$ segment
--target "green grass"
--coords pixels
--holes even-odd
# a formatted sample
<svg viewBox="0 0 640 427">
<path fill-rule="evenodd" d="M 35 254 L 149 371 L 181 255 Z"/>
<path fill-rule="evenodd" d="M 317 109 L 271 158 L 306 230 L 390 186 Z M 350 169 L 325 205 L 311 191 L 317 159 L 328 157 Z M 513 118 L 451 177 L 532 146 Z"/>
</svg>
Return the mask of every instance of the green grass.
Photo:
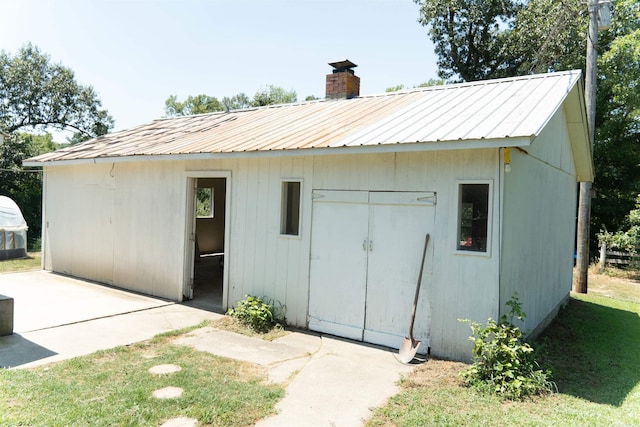
<svg viewBox="0 0 640 427">
<path fill-rule="evenodd" d="M 470 426 L 497 425 L 538 426 L 554 425 L 623 426 L 640 425 L 640 304 L 634 301 L 640 294 L 640 284 L 630 282 L 608 287 L 606 291 L 616 297 L 623 296 L 624 300 L 600 296 L 604 290 L 595 285 L 593 295 L 573 295 L 568 306 L 538 340 L 537 346 L 541 351 L 540 363 L 552 370 L 560 392 L 550 396 L 515 402 L 504 402 L 494 397 L 477 394 L 474 390 L 463 387 L 458 373 L 465 365 L 452 362 L 431 360 L 419 367 L 401 383 L 402 391 L 376 411 L 368 426 L 465 425 Z"/>
<path fill-rule="evenodd" d="M 0 261 L 0 273 L 17 272 L 24 271 L 39 270 L 41 267 L 41 256 L 39 252 L 32 253 L 28 253 L 28 258 L 7 260 Z"/>
<path fill-rule="evenodd" d="M 285 394 L 280 386 L 264 384 L 264 373 L 253 365 L 219 357 L 184 346 L 171 345 L 171 341 L 176 334 L 167 334 L 142 343 L 104 351 L 35 369 L 15 370 L 0 370 L 0 426 L 26 425 L 41 426 L 158 426 L 169 418 L 181 416 L 195 418 L 200 425 L 227 426 L 248 426 L 274 412 L 274 406 Z M 185 390 L 181 397 L 174 399 L 157 399 L 152 396 L 153 391 L 168 386 L 180 387 Z M 180 372 L 158 376 L 149 373 L 147 369 L 160 364 L 176 364 L 182 368 Z"/>
</svg>

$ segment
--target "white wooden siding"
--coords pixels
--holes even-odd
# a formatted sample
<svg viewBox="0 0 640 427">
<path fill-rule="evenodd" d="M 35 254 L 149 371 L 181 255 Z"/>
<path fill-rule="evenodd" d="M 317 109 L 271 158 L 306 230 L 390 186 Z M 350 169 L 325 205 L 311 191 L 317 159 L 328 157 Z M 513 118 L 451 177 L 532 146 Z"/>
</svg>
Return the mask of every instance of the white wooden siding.
<svg viewBox="0 0 640 427">
<path fill-rule="evenodd" d="M 499 153 L 497 149 L 440 152 L 362 154 L 295 157 L 270 157 L 221 160 L 125 162 L 116 164 L 61 166 L 47 169 L 46 254 L 46 268 L 180 301 L 185 278 L 186 218 L 187 189 L 185 171 L 229 171 L 231 180 L 229 250 L 224 263 L 228 273 L 228 300 L 222 304 L 231 307 L 247 293 L 266 297 L 286 306 L 287 321 L 296 326 L 307 326 L 309 287 L 309 259 L 313 189 L 381 191 L 436 191 L 438 199 L 431 243 L 433 250 L 433 278 L 423 291 L 430 304 L 431 327 L 429 339 L 433 354 L 455 358 L 468 358 L 468 327 L 458 321 L 459 317 L 481 321 L 498 314 L 498 259 L 493 250 L 491 257 L 455 253 L 457 222 L 457 180 L 466 179 L 494 180 L 493 206 L 498 207 Z M 282 179 L 300 179 L 302 183 L 300 237 L 279 235 Z M 498 238 L 498 210 L 494 209 L 490 239 L 494 248 Z M 418 313 L 416 329 L 424 321 Z M 64 231 L 64 226 L 72 230 L 71 238 Z"/>
<path fill-rule="evenodd" d="M 517 292 L 527 317 L 523 329 L 530 331 L 546 318 L 568 294 L 571 289 L 575 238 L 576 192 L 576 170 L 571 160 L 568 131 L 560 110 L 541 134 L 527 150 L 528 154 L 511 150 L 511 172 L 504 176 L 501 277 L 500 290 L 501 311 L 509 310 L 505 303 Z"/>
<path fill-rule="evenodd" d="M 313 186 L 320 189 L 381 191 L 436 191 L 438 200 L 436 208 L 434 232 L 432 236 L 433 254 L 433 280 L 429 280 L 430 285 L 423 289 L 430 304 L 431 325 L 429 341 L 434 355 L 468 360 L 470 347 L 467 340 L 470 333 L 468 326 L 459 322 L 459 318 L 470 318 L 476 321 L 486 321 L 488 316 L 497 317 L 499 296 L 497 284 L 499 265 L 495 250 L 489 258 L 483 254 L 456 254 L 457 218 L 457 180 L 468 180 L 475 179 L 499 181 L 499 151 L 493 149 L 440 152 L 405 153 L 341 156 L 319 156 L 315 158 Z M 494 209 L 490 237 L 492 245 L 498 242 L 498 210 Z M 494 190 L 490 196 L 494 207 L 499 206 L 499 192 Z M 416 320 L 418 328 L 420 320 L 419 315 Z"/>
</svg>

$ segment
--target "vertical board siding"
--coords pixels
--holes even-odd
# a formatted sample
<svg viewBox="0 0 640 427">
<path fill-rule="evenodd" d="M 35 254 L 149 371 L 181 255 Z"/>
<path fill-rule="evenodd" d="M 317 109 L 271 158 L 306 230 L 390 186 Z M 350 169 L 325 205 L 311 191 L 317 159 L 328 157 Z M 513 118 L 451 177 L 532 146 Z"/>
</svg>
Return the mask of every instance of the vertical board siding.
<svg viewBox="0 0 640 427">
<path fill-rule="evenodd" d="M 83 165 L 57 167 L 47 170 L 47 208 L 45 220 L 48 224 L 45 267 L 53 271 L 114 285 L 160 297 L 179 299 L 183 263 L 184 233 L 184 189 L 176 166 L 165 162 L 130 163 Z"/>
<path fill-rule="evenodd" d="M 231 251 L 228 257 L 230 271 L 229 278 L 229 305 L 233 305 L 247 294 L 263 297 L 272 301 L 276 305 L 286 307 L 285 315 L 290 323 L 299 326 L 306 326 L 308 283 L 309 214 L 310 210 L 307 193 L 310 177 L 307 171 L 313 165 L 309 160 L 301 157 L 267 157 L 255 159 L 239 159 L 237 168 L 232 172 L 233 190 L 230 227 Z M 282 181 L 289 179 L 302 179 L 302 187 L 300 236 L 280 236 L 280 228 Z"/>
<path fill-rule="evenodd" d="M 468 326 L 460 323 L 458 318 L 470 318 L 476 321 L 484 321 L 491 316 L 496 317 L 499 297 L 498 290 L 499 217 L 498 150 L 465 150 L 445 152 L 399 153 L 340 156 L 316 156 L 314 160 L 313 189 L 384 191 L 437 191 L 434 234 L 430 243 L 433 247 L 433 277 L 428 288 L 423 290 L 428 307 L 418 308 L 416 322 L 430 322 L 430 344 L 434 355 L 468 360 L 470 347 L 467 340 L 470 332 Z M 457 227 L 457 179 L 481 179 L 494 181 L 492 199 L 493 208 L 491 241 L 492 253 L 488 256 L 473 254 L 457 255 L 455 250 Z"/>
<path fill-rule="evenodd" d="M 502 249 L 500 302 L 503 312 L 508 309 L 505 304 L 516 292 L 523 305 L 523 310 L 527 315 L 523 328 L 529 332 L 546 318 L 568 294 L 571 288 L 575 237 L 576 189 L 576 174 L 574 164 L 568 160 L 570 149 L 568 133 L 560 110 L 528 150 L 528 154 L 512 152 L 512 172 L 505 175 L 504 196 L 503 245 Z"/>
<path fill-rule="evenodd" d="M 155 296 L 159 296 L 175 300 L 181 297 L 185 241 L 184 230 L 186 195 L 182 172 L 173 163 L 157 161 L 123 163 L 117 168 L 118 189 L 116 193 L 116 222 L 115 261 L 116 267 L 114 281 L 128 288 Z"/>
<path fill-rule="evenodd" d="M 94 168 L 87 166 L 72 168 L 68 167 L 48 169 L 45 175 L 47 181 L 45 231 L 46 268 L 65 274 L 112 284 L 113 252 L 113 212 L 114 184 L 112 179 L 108 178 L 111 165 L 104 164 Z"/>
<path fill-rule="evenodd" d="M 487 317 L 497 317 L 498 287 L 500 155 L 497 149 L 436 152 L 267 157 L 220 160 L 123 162 L 115 165 L 104 164 L 51 168 L 47 170 L 47 221 L 55 225 L 62 220 L 80 225 L 71 239 L 57 226 L 47 228 L 49 253 L 45 260 L 52 269 L 146 293 L 176 300 L 181 298 L 185 266 L 187 189 L 185 171 L 230 171 L 229 239 L 225 265 L 228 270 L 228 300 L 223 303 L 232 306 L 247 294 L 262 296 L 284 305 L 289 323 L 303 327 L 307 325 L 312 204 L 312 190 L 317 189 L 381 191 L 433 191 L 437 193 L 434 231 L 431 237 L 432 267 L 426 270 L 433 278 L 423 290 L 416 327 L 430 330 L 429 341 L 434 355 L 463 359 L 469 358 L 468 327 L 457 320 L 462 317 L 484 322 Z M 492 180 L 491 252 L 487 255 L 456 253 L 457 209 L 457 181 L 471 179 Z M 282 181 L 289 179 L 302 180 L 300 236 L 280 236 L 280 226 Z M 67 194 L 70 185 L 74 192 L 67 202 L 55 199 L 54 195 Z M 80 231 L 92 237 L 86 240 L 78 238 Z M 89 242 L 98 243 L 93 250 L 87 250 Z"/>
</svg>

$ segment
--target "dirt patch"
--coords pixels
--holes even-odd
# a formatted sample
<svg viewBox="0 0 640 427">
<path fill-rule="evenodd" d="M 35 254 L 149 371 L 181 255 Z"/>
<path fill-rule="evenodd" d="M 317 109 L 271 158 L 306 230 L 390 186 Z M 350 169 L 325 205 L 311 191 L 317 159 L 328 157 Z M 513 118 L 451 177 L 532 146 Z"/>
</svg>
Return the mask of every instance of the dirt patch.
<svg viewBox="0 0 640 427">
<path fill-rule="evenodd" d="M 259 338 L 266 341 L 272 341 L 287 335 L 289 332 L 285 329 L 281 327 L 275 327 L 268 332 L 264 333 L 256 332 L 247 326 L 242 324 L 238 319 L 230 316 L 225 316 L 217 320 L 211 322 L 212 326 L 217 329 L 221 329 L 251 337 Z"/>
<path fill-rule="evenodd" d="M 434 388 L 442 386 L 451 387 L 462 386 L 463 383 L 459 373 L 468 366 L 464 363 L 431 358 L 416 368 L 406 379 L 405 387 L 425 387 Z"/>
</svg>

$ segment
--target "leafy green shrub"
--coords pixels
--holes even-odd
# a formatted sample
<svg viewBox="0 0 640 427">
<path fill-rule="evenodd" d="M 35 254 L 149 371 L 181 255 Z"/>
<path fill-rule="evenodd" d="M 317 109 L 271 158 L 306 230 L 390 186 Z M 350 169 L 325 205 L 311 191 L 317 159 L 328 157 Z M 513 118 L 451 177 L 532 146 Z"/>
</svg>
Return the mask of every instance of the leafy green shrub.
<svg viewBox="0 0 640 427">
<path fill-rule="evenodd" d="M 524 319 L 526 315 L 522 310 L 518 297 L 514 296 L 507 303 L 510 308 L 510 312 L 502 316 L 499 323 L 489 318 L 486 326 L 469 320 L 460 320 L 470 325 L 472 332 L 470 339 L 474 344 L 472 352 L 474 361 L 472 365 L 461 372 L 465 385 L 469 387 L 473 387 L 483 392 L 491 393 L 510 400 L 521 399 L 527 396 L 552 393 L 557 389 L 555 384 L 550 380 L 551 372 L 540 368 L 534 357 L 534 350 L 528 343 L 524 342 L 521 330 L 512 323 L 514 317 L 520 320 Z"/>
<path fill-rule="evenodd" d="M 227 314 L 240 320 L 240 322 L 257 332 L 263 333 L 269 331 L 275 327 L 282 327 L 285 322 L 282 305 L 277 312 L 275 308 L 270 302 L 265 302 L 262 298 L 246 295 L 245 298 L 237 303 L 236 307 L 228 310 Z"/>
</svg>

